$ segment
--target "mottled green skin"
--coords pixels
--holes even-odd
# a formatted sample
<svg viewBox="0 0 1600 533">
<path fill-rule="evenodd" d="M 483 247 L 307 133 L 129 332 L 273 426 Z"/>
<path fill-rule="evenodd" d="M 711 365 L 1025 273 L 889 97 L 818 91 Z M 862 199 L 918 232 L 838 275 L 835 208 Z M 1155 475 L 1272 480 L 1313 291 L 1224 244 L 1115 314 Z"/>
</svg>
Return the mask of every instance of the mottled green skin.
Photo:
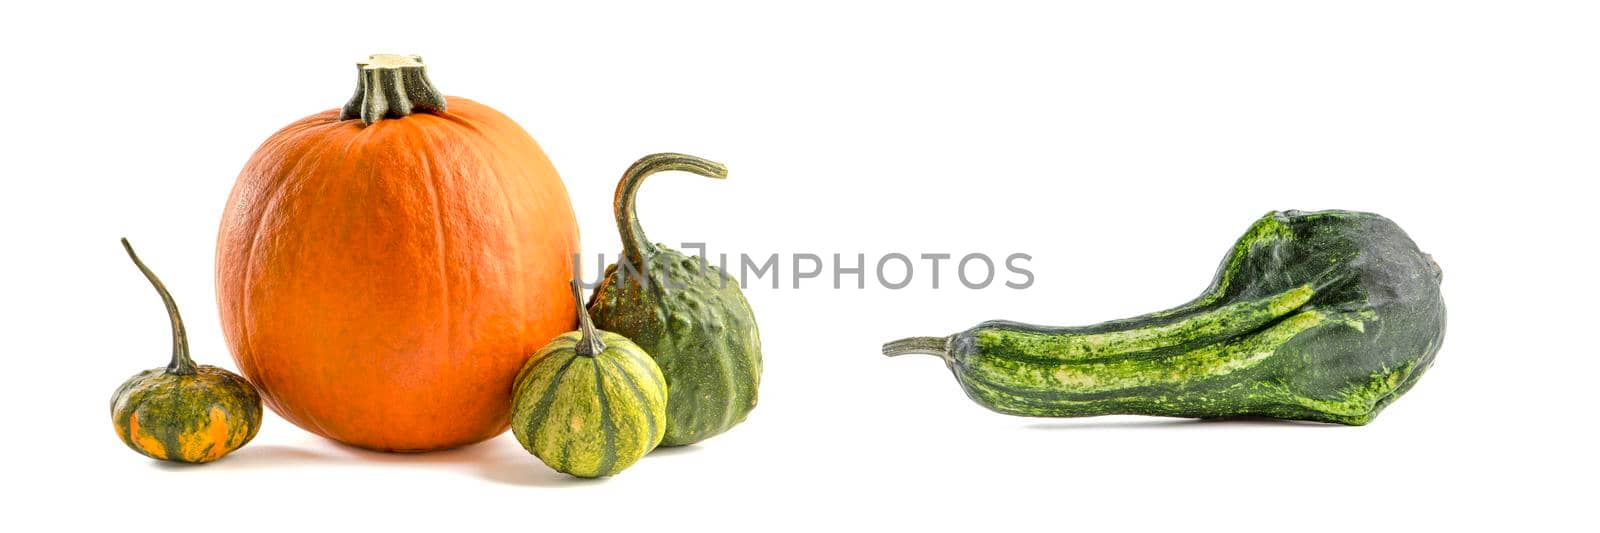
<svg viewBox="0 0 1600 533">
<path fill-rule="evenodd" d="M 200 365 L 190 374 L 176 373 L 164 368 L 151 369 L 135 375 L 118 388 L 111 400 L 110 409 L 115 429 L 122 441 L 135 451 L 156 459 L 192 463 L 213 461 L 249 442 L 259 430 L 263 413 L 261 399 L 255 388 L 242 377 L 215 366 Z"/>
<path fill-rule="evenodd" d="M 613 475 L 629 467 L 659 444 L 665 431 L 667 384 L 655 362 L 639 347 L 622 336 L 603 331 L 598 333 L 605 347 L 593 356 L 578 353 L 579 331 L 562 334 L 530 358 L 515 381 L 512 408 L 512 430 L 520 444 L 552 468 L 579 477 L 593 478 Z"/>
<path fill-rule="evenodd" d="M 762 366 L 759 335 L 753 313 L 738 287 L 738 283 L 714 267 L 659 244 L 641 250 L 648 278 L 610 264 L 588 307 L 598 327 L 628 337 L 654 357 L 666 378 L 670 390 L 667 412 L 667 431 L 662 446 L 686 445 L 714 436 L 743 421 L 757 403 Z"/>
<path fill-rule="evenodd" d="M 1440 293 L 1441 271 L 1394 222 L 1375 214 L 1343 211 L 1271 212 L 1253 225 L 1228 253 L 1212 286 L 1192 302 L 1167 311 L 1085 327 L 1042 327 L 1003 321 L 988 322 L 945 339 L 944 357 L 968 395 L 980 404 L 1003 413 L 1026 416 L 1071 417 L 1123 414 L 1203 418 L 1226 417 L 1263 417 L 1363 425 L 1410 388 L 1431 364 L 1443 338 L 1446 313 Z"/>
</svg>

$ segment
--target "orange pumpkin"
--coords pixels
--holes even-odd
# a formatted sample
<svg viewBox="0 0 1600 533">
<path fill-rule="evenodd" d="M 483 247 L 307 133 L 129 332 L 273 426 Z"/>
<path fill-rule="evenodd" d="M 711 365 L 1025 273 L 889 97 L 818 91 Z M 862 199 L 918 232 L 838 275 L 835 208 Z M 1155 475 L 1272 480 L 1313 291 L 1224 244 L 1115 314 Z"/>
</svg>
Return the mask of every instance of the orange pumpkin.
<svg viewBox="0 0 1600 533">
<path fill-rule="evenodd" d="M 576 309 L 567 289 L 579 243 L 574 213 L 559 175 L 535 141 L 511 119 L 473 100 L 440 96 L 428 82 L 419 57 L 375 56 L 359 66 L 359 89 L 349 104 L 296 121 L 268 138 L 244 167 L 230 196 L 218 238 L 216 273 L 221 322 L 238 366 L 259 387 L 267 406 L 301 428 L 351 445 L 384 451 L 421 451 L 448 448 L 485 440 L 506 430 L 513 381 L 529 354 L 576 325 Z"/>
</svg>

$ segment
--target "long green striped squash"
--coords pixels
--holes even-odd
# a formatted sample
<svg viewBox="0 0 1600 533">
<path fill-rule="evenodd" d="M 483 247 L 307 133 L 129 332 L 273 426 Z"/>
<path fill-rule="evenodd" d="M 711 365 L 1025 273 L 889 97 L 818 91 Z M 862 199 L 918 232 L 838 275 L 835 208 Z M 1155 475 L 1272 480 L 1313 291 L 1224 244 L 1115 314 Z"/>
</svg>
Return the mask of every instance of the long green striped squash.
<svg viewBox="0 0 1600 533">
<path fill-rule="evenodd" d="M 949 337 L 915 337 L 885 344 L 884 354 L 928 353 L 942 356 L 970 398 L 993 411 L 1021 416 L 1076 417 L 1121 414 L 1200 418 L 1264 417 L 1362 425 L 1415 384 L 1432 361 L 1443 340 L 1446 311 L 1440 292 L 1441 269 L 1395 223 L 1377 214 L 1343 211 L 1273 212 L 1258 220 L 1230 250 L 1212 284 L 1200 297 L 1175 309 L 1084 327 L 1046 327 L 994 320 Z"/>
<path fill-rule="evenodd" d="M 579 303 L 580 329 L 557 337 L 531 357 L 514 382 L 512 410 L 512 430 L 522 446 L 552 468 L 579 477 L 608 477 L 629 467 L 661 442 L 666 429 L 667 384 L 658 366 L 648 354 L 626 338 L 610 332 L 596 330 L 583 306 L 576 281 L 571 284 Z"/>
</svg>

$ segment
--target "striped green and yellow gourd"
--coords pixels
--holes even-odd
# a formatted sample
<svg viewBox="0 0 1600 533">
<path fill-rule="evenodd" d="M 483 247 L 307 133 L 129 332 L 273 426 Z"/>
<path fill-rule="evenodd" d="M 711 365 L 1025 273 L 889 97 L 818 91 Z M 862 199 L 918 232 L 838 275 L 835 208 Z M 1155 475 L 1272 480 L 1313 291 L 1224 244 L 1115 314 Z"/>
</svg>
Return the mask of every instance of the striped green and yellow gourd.
<svg viewBox="0 0 1600 533">
<path fill-rule="evenodd" d="M 971 399 L 995 411 L 1022 416 L 1075 417 L 1122 414 L 1202 418 L 1253 416 L 1359 425 L 1368 423 L 1384 408 L 1412 387 L 1431 364 L 1443 340 L 1446 312 L 1440 292 L 1441 270 L 1394 222 L 1375 214 L 1344 211 L 1270 213 L 1256 222 L 1230 250 L 1211 286 L 1197 300 L 1167 311 L 1085 327 L 1049 327 L 994 320 L 949 337 L 915 337 L 885 344 L 885 355 L 924 353 L 941 355 Z"/>
<path fill-rule="evenodd" d="M 560 335 L 533 355 L 516 378 L 513 392 L 512 429 L 522 446 L 552 468 L 571 475 L 588 478 L 610 476 L 629 467 L 661 442 L 666 428 L 667 384 L 660 370 L 649 354 L 623 336 L 596 329 L 583 305 L 579 287 L 575 280 L 571 288 L 578 303 L 580 330 Z"/>
</svg>

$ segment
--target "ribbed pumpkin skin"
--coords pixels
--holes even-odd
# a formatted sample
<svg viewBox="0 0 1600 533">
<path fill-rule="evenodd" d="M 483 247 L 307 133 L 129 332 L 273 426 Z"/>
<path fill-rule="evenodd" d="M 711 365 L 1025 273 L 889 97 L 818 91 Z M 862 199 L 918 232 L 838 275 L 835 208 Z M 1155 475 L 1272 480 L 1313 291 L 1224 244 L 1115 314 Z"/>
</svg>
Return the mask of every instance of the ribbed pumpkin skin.
<svg viewBox="0 0 1600 533">
<path fill-rule="evenodd" d="M 427 451 L 478 442 L 503 432 L 508 425 L 509 390 L 527 355 L 575 324 L 575 306 L 566 290 L 579 237 L 567 193 L 557 173 L 535 141 L 506 116 L 470 100 L 450 96 L 445 115 L 420 113 L 363 125 L 362 120 L 338 120 L 334 109 L 295 122 L 266 140 L 242 171 L 228 202 L 218 239 L 216 276 L 221 319 L 227 341 L 242 372 L 258 385 L 269 407 L 301 428 L 346 443 L 380 451 Z"/>
<path fill-rule="evenodd" d="M 610 476 L 628 467 L 661 443 L 666 427 L 667 384 L 661 372 L 649 355 L 625 337 L 607 332 L 598 332 L 606 348 L 595 356 L 579 355 L 575 349 L 582 333 L 574 332 L 562 335 L 531 358 L 517 380 L 513 400 L 513 431 L 522 446 L 554 469 L 580 477 Z"/>
<path fill-rule="evenodd" d="M 262 414 L 261 400 L 254 388 L 242 378 L 217 367 L 201 364 L 194 374 L 182 375 L 168 372 L 162 368 L 147 370 L 131 378 L 118 389 L 111 400 L 111 413 L 115 430 L 123 442 L 132 449 L 154 459 L 193 463 L 203 463 L 216 460 L 249 442 L 259 430 Z"/>
</svg>

